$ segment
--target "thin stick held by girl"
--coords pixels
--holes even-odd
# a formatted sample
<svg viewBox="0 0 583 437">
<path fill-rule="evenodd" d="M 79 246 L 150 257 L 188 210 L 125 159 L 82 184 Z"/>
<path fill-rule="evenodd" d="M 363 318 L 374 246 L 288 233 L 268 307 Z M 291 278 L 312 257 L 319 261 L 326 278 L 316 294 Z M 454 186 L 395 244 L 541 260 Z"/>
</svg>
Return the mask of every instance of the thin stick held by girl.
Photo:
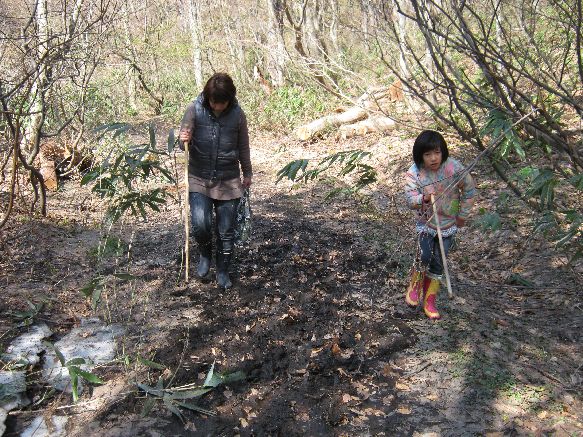
<svg viewBox="0 0 583 437">
<path fill-rule="evenodd" d="M 460 162 L 450 156 L 446 141 L 440 133 L 426 129 L 416 138 L 413 148 L 413 164 L 406 173 L 406 197 L 408 206 L 416 212 L 416 227 L 418 246 L 418 256 L 412 268 L 410 281 L 405 298 L 407 304 L 412 307 L 417 307 L 422 299 L 425 314 L 432 320 L 441 318 L 436 305 L 444 263 L 441 256 L 437 232 L 437 223 L 439 223 L 443 239 L 443 247 L 446 257 L 453 244 L 458 229 L 464 226 L 468 218 L 476 191 L 473 179 Z M 438 216 L 434 216 L 431 200 L 433 194 Z"/>
</svg>

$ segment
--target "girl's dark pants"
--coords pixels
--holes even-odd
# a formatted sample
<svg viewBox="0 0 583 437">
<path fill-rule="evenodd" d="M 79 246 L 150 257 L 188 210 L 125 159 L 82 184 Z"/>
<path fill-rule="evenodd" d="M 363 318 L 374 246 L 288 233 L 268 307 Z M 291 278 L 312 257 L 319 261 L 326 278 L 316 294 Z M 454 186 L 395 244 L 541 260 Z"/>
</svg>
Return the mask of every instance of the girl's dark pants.
<svg viewBox="0 0 583 437">
<path fill-rule="evenodd" d="M 433 236 L 426 233 L 421 233 L 418 240 L 421 253 L 420 258 L 421 265 L 426 268 L 430 276 L 439 277 L 443 274 L 443 263 L 439 246 L 438 236 Z M 447 237 L 442 238 L 443 242 L 444 250 L 446 257 L 450 249 L 455 243 L 455 234 Z"/>
</svg>

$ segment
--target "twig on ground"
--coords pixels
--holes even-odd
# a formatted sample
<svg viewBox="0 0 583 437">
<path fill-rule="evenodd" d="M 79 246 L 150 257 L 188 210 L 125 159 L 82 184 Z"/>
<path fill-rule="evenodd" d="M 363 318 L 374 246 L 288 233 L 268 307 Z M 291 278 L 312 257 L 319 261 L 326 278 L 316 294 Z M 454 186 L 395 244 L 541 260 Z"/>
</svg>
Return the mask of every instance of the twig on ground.
<svg viewBox="0 0 583 437">
<path fill-rule="evenodd" d="M 432 365 L 431 361 L 420 368 L 413 371 L 407 373 L 402 376 L 403 377 L 408 377 L 412 376 L 421 372 Z"/>
</svg>

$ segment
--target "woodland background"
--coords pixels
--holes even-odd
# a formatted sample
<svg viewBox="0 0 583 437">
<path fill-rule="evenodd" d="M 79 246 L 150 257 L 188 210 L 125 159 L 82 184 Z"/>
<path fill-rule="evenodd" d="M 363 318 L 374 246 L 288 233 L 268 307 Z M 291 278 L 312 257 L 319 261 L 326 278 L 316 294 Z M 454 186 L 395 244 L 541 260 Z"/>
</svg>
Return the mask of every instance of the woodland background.
<svg viewBox="0 0 583 437">
<path fill-rule="evenodd" d="M 581 51 L 581 2 L 553 1 L 499 1 L 459 2 L 437 1 L 392 2 L 323 0 L 292 2 L 282 0 L 219 2 L 130 2 L 52 1 L 2 4 L 1 66 L 3 211 L 0 224 L 6 223 L 15 207 L 44 213 L 46 209 L 46 184 L 39 167 L 55 165 L 63 175 L 71 172 L 82 159 L 107 147 L 94 140 L 94 129 L 107 123 L 155 120 L 177 123 L 186 102 L 193 98 L 213 71 L 228 71 L 239 85 L 239 97 L 255 127 L 288 133 L 310 118 L 348 104 L 363 107 L 362 96 L 369 116 L 382 115 L 410 121 L 411 128 L 420 129 L 420 115 L 431 117 L 433 126 L 455 134 L 490 161 L 497 173 L 536 213 L 539 225 L 562 245 L 576 245 L 570 249 L 575 257 L 581 254 L 578 241 L 582 219 L 578 201 L 582 185 L 581 128 L 583 61 Z M 392 85 L 402 91 L 405 107 L 398 111 L 381 93 Z M 495 151 L 487 146 L 502 136 Z"/>
</svg>

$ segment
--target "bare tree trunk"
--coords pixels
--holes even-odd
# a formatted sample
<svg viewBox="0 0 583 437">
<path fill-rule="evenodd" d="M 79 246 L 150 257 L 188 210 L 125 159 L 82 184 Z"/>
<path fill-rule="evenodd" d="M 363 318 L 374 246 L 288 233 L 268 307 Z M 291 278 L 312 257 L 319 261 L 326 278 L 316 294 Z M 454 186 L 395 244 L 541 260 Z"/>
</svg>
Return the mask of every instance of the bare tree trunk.
<svg viewBox="0 0 583 437">
<path fill-rule="evenodd" d="M 268 50 L 267 71 L 270 77 L 272 83 L 276 86 L 282 86 L 284 83 L 284 75 L 286 60 L 286 53 L 283 30 L 284 30 L 284 6 L 281 0 L 266 0 L 266 4 L 268 13 L 268 23 L 267 38 Z"/>
<path fill-rule="evenodd" d="M 411 111 L 415 112 L 418 109 L 419 105 L 415 100 L 412 93 L 407 84 L 412 78 L 408 64 L 407 55 L 409 52 L 409 47 L 407 41 L 407 29 L 406 31 L 407 17 L 402 13 L 400 13 L 399 8 L 398 1 L 395 1 L 393 12 L 394 21 L 397 23 L 397 30 L 396 34 L 399 48 L 399 68 L 403 79 L 401 86 L 405 102 Z"/>
<path fill-rule="evenodd" d="M 133 68 L 129 67 L 127 84 L 128 100 L 128 105 L 130 109 L 134 112 L 138 112 L 137 95 L 137 88 L 136 84 L 135 75 Z"/>
<path fill-rule="evenodd" d="M 339 9 L 338 0 L 329 0 L 329 3 L 331 15 L 330 22 L 329 30 L 330 40 L 334 51 L 337 55 L 340 52 L 338 40 L 338 25 L 340 12 Z"/>
<path fill-rule="evenodd" d="M 583 6 L 581 1 L 578 1 L 576 8 L 577 8 L 574 20 L 574 28 L 576 33 L 575 40 L 575 49 L 577 56 L 577 62 L 579 75 L 579 79 L 580 83 L 583 83 L 583 18 Z"/>
<path fill-rule="evenodd" d="M 228 43 L 229 49 L 233 63 L 236 66 L 235 71 L 236 76 L 240 70 L 241 72 L 244 68 L 245 62 L 245 47 L 241 37 L 235 33 L 235 31 L 229 22 L 224 22 L 224 30 L 225 34 L 229 36 L 228 39 Z"/>
<path fill-rule="evenodd" d="M 195 80 L 197 89 L 202 89 L 204 85 L 203 72 L 202 45 L 203 37 L 202 28 L 203 30 L 202 1 L 200 0 L 187 0 L 187 4 L 190 32 L 193 49 L 193 67 Z"/>
<path fill-rule="evenodd" d="M 309 71 L 311 76 L 324 88 L 330 92 L 335 93 L 327 84 L 327 80 L 331 81 L 336 85 L 337 78 L 326 70 L 330 62 L 327 46 L 322 36 L 322 16 L 320 6 L 320 0 L 312 1 L 304 0 L 300 7 L 296 7 L 297 12 L 293 10 L 293 4 L 285 3 L 284 8 L 285 15 L 293 30 L 294 34 L 294 47 L 304 65 Z M 300 15 L 297 19 L 293 15 Z"/>
<path fill-rule="evenodd" d="M 243 82 L 247 79 L 250 79 L 250 75 L 245 66 L 246 61 L 245 54 L 247 44 L 244 35 L 244 28 L 238 18 L 244 15 L 239 4 L 234 5 L 228 0 L 220 0 L 218 4 L 221 11 L 221 19 L 233 67 L 232 72 L 237 82 Z"/>
<path fill-rule="evenodd" d="M 361 28 L 364 39 L 368 46 L 370 40 L 377 25 L 376 18 L 373 5 L 371 0 L 360 0 L 361 14 Z"/>
<path fill-rule="evenodd" d="M 427 91 L 427 96 L 433 105 L 437 105 L 438 102 L 436 89 L 438 82 L 438 76 L 437 69 L 433 60 L 432 51 L 432 45 L 428 44 L 426 45 L 425 66 L 431 88 Z M 434 10 L 439 8 L 435 7 L 431 1 L 429 2 L 424 0 L 421 2 L 423 6 L 422 11 L 426 23 L 432 23 L 434 19 L 434 14 L 438 14 L 439 12 Z M 440 36 L 436 34 L 431 35 L 435 40 L 435 46 L 440 47 Z M 440 2 L 440 0 L 435 0 L 435 2 Z"/>
<path fill-rule="evenodd" d="M 35 16 L 37 28 L 37 33 L 38 41 L 37 52 L 34 57 L 37 61 L 37 69 L 30 94 L 30 118 L 25 128 L 25 146 L 24 150 L 27 164 L 31 165 L 40 150 L 41 133 L 45 118 L 46 107 L 45 106 L 45 96 L 48 79 L 48 66 L 45 60 L 47 58 L 49 50 L 49 29 L 47 5 L 47 0 L 38 0 L 36 3 L 36 12 Z"/>
<path fill-rule="evenodd" d="M 131 59 L 126 59 L 127 65 L 127 88 L 128 98 L 127 103 L 129 108 L 134 112 L 138 112 L 137 95 L 137 88 L 135 74 L 136 74 L 133 68 Z M 130 14 L 129 8 L 132 3 L 127 3 L 122 7 L 123 15 L 123 33 L 127 47 L 131 48 L 133 45 L 131 33 Z M 134 60 L 135 56 L 133 56 Z"/>
<path fill-rule="evenodd" d="M 304 10 L 305 16 L 303 30 L 303 37 L 308 56 L 313 59 L 318 59 L 327 54 L 327 48 L 321 36 L 322 32 L 321 19 L 321 9 L 320 0 L 312 0 L 307 3 Z"/>
<path fill-rule="evenodd" d="M 65 23 L 67 30 L 67 37 L 70 41 L 74 37 L 77 27 L 82 6 L 83 6 L 85 0 L 76 0 L 71 16 L 68 23 Z"/>
</svg>

